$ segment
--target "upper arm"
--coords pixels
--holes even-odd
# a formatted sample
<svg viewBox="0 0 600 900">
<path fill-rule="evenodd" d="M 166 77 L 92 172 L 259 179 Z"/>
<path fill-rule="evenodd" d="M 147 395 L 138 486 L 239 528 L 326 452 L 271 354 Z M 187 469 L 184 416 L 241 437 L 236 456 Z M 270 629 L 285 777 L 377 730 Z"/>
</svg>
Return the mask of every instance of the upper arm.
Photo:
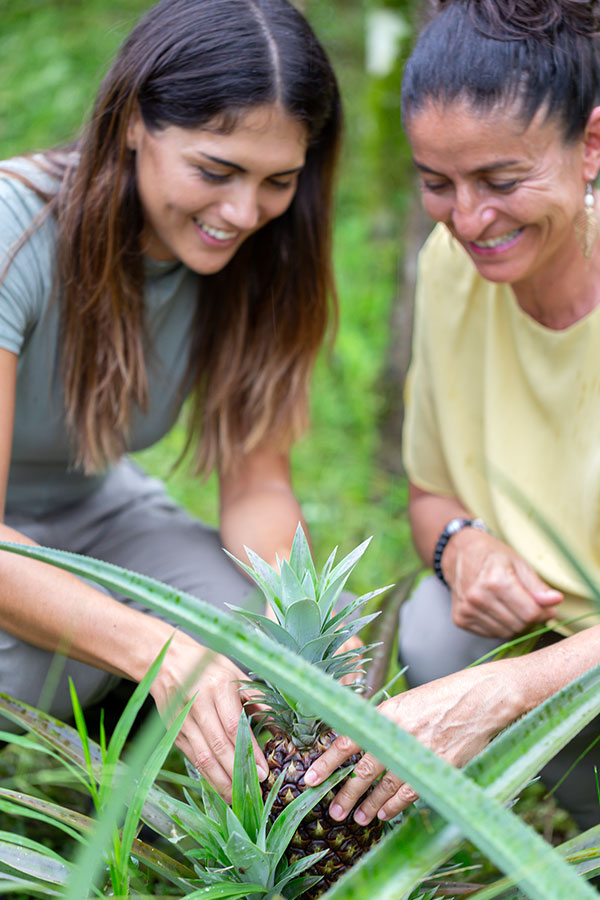
<svg viewBox="0 0 600 900">
<path fill-rule="evenodd" d="M 3 519 L 13 436 L 18 357 L 10 351 L 0 348 L 0 518 Z"/>
</svg>

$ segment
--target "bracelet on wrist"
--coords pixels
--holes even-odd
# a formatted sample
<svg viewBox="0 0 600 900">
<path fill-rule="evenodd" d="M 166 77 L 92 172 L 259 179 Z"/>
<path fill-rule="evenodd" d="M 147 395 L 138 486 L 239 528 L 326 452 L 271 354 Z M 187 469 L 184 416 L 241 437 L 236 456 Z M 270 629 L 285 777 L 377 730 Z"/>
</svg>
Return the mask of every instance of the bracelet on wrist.
<svg viewBox="0 0 600 900">
<path fill-rule="evenodd" d="M 484 523 L 481 519 L 477 518 L 472 519 L 459 517 L 455 517 L 449 521 L 441 533 L 438 539 L 434 550 L 433 561 L 433 570 L 438 579 L 447 587 L 449 587 L 442 571 L 441 562 L 444 551 L 451 537 L 459 531 L 466 527 L 472 527 L 485 532 L 488 530 Z"/>
</svg>

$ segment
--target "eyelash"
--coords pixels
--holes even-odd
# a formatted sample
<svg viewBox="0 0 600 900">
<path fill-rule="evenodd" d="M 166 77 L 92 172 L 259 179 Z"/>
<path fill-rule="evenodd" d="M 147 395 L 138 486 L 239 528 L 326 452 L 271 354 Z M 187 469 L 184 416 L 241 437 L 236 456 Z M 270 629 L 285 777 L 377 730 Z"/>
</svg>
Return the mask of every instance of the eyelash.
<svg viewBox="0 0 600 900">
<path fill-rule="evenodd" d="M 495 191 L 502 192 L 509 192 L 518 186 L 519 181 L 514 181 L 503 183 L 495 183 L 487 181 L 486 183 L 489 188 Z M 431 184 L 433 183 L 422 182 L 422 185 L 425 190 L 433 192 L 440 192 L 444 190 L 448 187 L 448 183 L 441 183 Z"/>
<path fill-rule="evenodd" d="M 489 187 L 496 191 L 503 192 L 508 192 L 514 189 L 518 185 L 518 181 L 511 181 L 513 182 L 497 183 L 488 182 Z"/>
<path fill-rule="evenodd" d="M 211 172 L 199 166 L 197 168 L 201 177 L 210 183 L 224 183 L 231 177 L 231 173 L 220 174 Z M 281 182 L 273 179 L 268 179 L 268 183 L 277 189 L 286 190 L 292 186 L 292 181 Z"/>
</svg>

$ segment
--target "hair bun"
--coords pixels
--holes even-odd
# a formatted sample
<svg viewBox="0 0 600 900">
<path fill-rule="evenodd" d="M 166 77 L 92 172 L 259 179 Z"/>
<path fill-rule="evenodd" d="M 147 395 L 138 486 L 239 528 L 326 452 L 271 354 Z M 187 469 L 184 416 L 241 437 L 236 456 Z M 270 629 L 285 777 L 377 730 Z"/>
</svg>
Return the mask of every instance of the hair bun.
<svg viewBox="0 0 600 900">
<path fill-rule="evenodd" d="M 465 6 L 479 28 L 491 37 L 502 39 L 548 38 L 558 27 L 567 28 L 580 35 L 593 36 L 600 30 L 600 0 L 520 0 L 437 0 L 438 9 L 446 8 L 453 4 Z"/>
</svg>

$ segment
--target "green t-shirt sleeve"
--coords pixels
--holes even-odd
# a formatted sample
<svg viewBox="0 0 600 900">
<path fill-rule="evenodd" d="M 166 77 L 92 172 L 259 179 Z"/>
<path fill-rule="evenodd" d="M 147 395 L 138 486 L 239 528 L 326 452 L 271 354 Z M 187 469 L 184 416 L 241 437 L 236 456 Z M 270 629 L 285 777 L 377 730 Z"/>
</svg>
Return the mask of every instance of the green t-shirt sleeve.
<svg viewBox="0 0 600 900">
<path fill-rule="evenodd" d="M 29 332 L 39 317 L 41 305 L 44 301 L 52 275 L 52 249 L 50 245 L 47 222 L 38 229 L 34 228 L 45 205 L 40 198 L 17 179 L 7 175 L 1 175 L 0 183 L 0 347 L 16 354 L 20 353 Z M 31 236 L 23 242 L 23 237 L 33 228 Z"/>
</svg>

